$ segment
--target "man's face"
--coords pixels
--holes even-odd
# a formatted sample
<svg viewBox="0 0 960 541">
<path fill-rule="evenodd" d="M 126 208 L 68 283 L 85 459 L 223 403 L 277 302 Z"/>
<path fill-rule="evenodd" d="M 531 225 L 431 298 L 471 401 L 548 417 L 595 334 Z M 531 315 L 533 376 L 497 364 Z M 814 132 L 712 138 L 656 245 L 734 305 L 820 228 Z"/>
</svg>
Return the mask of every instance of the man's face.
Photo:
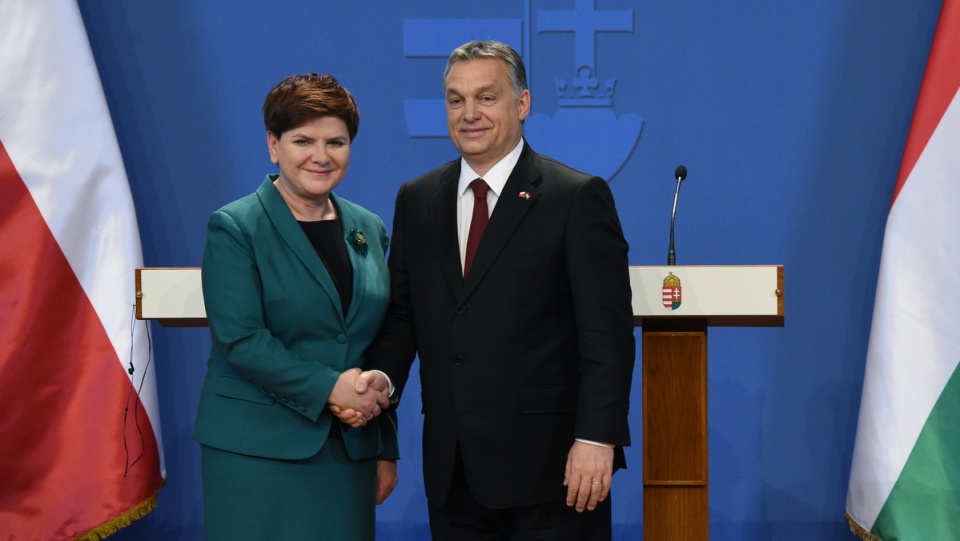
<svg viewBox="0 0 960 541">
<path fill-rule="evenodd" d="M 467 162 L 478 174 L 483 175 L 515 147 L 522 133 L 522 123 L 528 114 L 530 106 L 530 92 L 526 90 L 515 97 L 506 65 L 501 59 L 490 58 L 456 62 L 451 68 L 445 82 L 446 106 L 448 128 L 452 142 Z"/>
</svg>

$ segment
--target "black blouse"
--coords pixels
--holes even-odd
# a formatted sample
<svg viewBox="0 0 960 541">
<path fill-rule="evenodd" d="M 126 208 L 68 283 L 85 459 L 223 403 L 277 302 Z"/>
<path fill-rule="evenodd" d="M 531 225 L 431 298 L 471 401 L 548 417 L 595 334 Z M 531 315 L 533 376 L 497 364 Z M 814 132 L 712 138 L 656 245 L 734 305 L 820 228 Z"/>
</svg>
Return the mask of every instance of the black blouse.
<svg viewBox="0 0 960 541">
<path fill-rule="evenodd" d="M 345 317 L 349 309 L 353 292 L 353 271 L 346 250 L 346 245 L 339 220 L 334 218 L 333 220 L 310 221 L 297 221 L 300 225 L 324 264 L 333 281 L 339 294 L 344 315 Z"/>
</svg>

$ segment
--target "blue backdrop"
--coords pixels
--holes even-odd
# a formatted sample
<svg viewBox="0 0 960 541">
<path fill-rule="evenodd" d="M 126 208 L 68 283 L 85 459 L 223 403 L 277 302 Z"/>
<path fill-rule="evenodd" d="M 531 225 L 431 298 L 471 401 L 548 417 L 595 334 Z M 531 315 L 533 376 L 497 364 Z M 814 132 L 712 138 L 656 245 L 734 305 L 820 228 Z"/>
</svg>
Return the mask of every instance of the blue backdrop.
<svg viewBox="0 0 960 541">
<path fill-rule="evenodd" d="M 400 183 L 456 156 L 442 125 L 442 70 L 448 50 L 464 41 L 492 37 L 512 43 L 528 60 L 534 112 L 526 132 L 532 148 L 609 178 L 629 243 L 631 265 L 665 264 L 676 165 L 688 166 L 676 228 L 678 264 L 785 264 L 786 327 L 709 331 L 710 517 L 713 540 L 850 540 L 843 513 L 884 224 L 940 0 L 814 0 L 809 2 L 681 0 L 494 0 L 473 4 L 441 0 L 324 2 L 303 0 L 118 2 L 109 0 L 79 0 L 130 179 L 147 266 L 199 266 L 207 216 L 223 204 L 252 191 L 270 171 L 260 110 L 265 93 L 285 75 L 310 71 L 333 73 L 356 95 L 363 115 L 350 173 L 337 192 L 392 220 L 393 198 Z M 190 435 L 210 341 L 206 330 L 153 327 L 167 479 L 156 510 L 115 537 L 120 540 L 202 539 L 203 518 L 198 447 Z M 403 454 L 400 485 L 379 511 L 378 539 L 427 540 L 425 503 L 420 476 L 420 413 L 416 398 L 400 407 Z M 630 467 L 614 479 L 615 538 L 639 539 L 642 532 L 640 370 L 636 371 L 631 416 L 634 446 L 626 451 Z"/>
</svg>

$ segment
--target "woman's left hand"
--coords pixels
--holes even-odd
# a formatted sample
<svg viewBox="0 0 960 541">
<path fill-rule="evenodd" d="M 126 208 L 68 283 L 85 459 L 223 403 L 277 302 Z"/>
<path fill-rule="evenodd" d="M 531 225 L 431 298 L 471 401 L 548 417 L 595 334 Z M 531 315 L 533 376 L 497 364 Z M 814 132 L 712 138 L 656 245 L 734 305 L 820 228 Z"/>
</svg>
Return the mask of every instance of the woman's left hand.
<svg viewBox="0 0 960 541">
<path fill-rule="evenodd" d="M 398 481 L 398 477 L 397 464 L 395 460 L 377 460 L 377 484 L 376 505 L 380 505 L 392 492 Z"/>
</svg>

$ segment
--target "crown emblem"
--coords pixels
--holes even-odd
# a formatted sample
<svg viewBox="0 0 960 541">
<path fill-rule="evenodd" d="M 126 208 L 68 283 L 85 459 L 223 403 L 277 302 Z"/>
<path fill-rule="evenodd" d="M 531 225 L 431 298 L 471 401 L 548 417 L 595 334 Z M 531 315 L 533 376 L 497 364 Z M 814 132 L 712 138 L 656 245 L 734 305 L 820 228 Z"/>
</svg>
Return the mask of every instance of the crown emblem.
<svg viewBox="0 0 960 541">
<path fill-rule="evenodd" d="M 576 77 L 569 81 L 555 78 L 560 107 L 608 107 L 612 106 L 616 83 L 616 79 L 607 79 L 602 83 L 594 76 L 593 69 L 589 66 L 582 66 L 577 72 Z"/>
</svg>

